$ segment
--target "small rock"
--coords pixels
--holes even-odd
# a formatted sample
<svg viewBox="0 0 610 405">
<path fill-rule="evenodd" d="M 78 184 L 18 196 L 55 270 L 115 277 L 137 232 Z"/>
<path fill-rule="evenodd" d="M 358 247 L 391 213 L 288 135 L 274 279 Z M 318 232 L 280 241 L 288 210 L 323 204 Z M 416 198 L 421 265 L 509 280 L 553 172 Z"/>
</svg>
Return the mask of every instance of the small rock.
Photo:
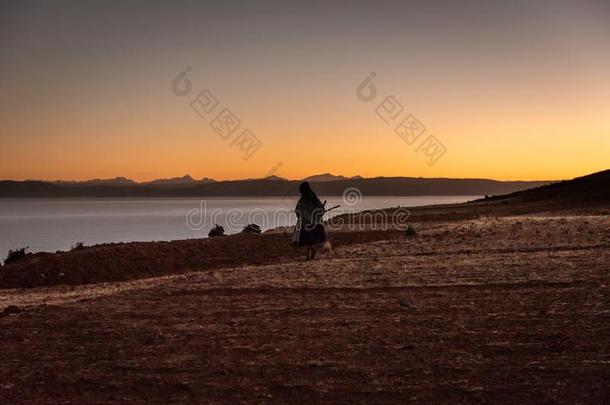
<svg viewBox="0 0 610 405">
<path fill-rule="evenodd" d="M 243 228 L 242 233 L 250 233 L 259 234 L 261 233 L 261 229 L 258 225 L 253 223 L 254 224 L 249 224 Z"/>
<path fill-rule="evenodd" d="M 11 306 L 6 307 L 2 313 L 2 316 L 8 316 L 22 312 L 22 309 L 17 306 L 13 305 L 9 305 Z"/>
<path fill-rule="evenodd" d="M 174 387 L 177 389 L 181 390 L 186 391 L 190 390 L 190 383 L 185 381 L 181 381 L 183 382 L 178 382 L 174 384 Z"/>
<path fill-rule="evenodd" d="M 416 235 L 417 235 L 417 233 L 413 226 L 409 224 L 404 231 L 404 235 L 407 237 L 412 237 Z"/>
<path fill-rule="evenodd" d="M 413 305 L 409 299 L 407 298 L 399 298 L 398 302 L 401 307 L 413 307 Z"/>
</svg>

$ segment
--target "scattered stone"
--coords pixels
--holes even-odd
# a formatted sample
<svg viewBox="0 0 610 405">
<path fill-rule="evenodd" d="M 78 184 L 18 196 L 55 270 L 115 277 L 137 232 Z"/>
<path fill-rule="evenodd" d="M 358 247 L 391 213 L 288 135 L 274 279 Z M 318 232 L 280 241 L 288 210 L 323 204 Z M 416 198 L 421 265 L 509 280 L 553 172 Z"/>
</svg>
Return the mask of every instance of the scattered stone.
<svg viewBox="0 0 610 405">
<path fill-rule="evenodd" d="M 15 305 L 11 305 L 7 307 L 6 307 L 2 313 L 1 312 L 2 316 L 8 316 L 22 312 L 22 309 Z"/>
<path fill-rule="evenodd" d="M 178 382 L 174 384 L 174 387 L 179 390 L 185 391 L 189 391 L 190 389 L 190 383 L 185 381 L 181 381 L 183 382 Z"/>
<path fill-rule="evenodd" d="M 414 306 L 411 301 L 407 298 L 400 298 L 399 297 L 398 302 L 401 307 L 412 307 Z"/>
<path fill-rule="evenodd" d="M 261 232 L 261 228 L 256 224 L 248 224 L 243 228 L 242 233 L 249 233 L 260 234 Z"/>
</svg>

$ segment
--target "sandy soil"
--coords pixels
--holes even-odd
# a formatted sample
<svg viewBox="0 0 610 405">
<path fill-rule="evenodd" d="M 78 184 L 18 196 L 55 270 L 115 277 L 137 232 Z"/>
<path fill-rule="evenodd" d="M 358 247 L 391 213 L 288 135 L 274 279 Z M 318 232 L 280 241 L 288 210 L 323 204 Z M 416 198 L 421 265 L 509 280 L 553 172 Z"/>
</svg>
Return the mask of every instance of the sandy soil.
<svg viewBox="0 0 610 405">
<path fill-rule="evenodd" d="M 601 403 L 610 400 L 610 216 L 491 218 L 454 222 L 429 222 L 417 224 L 418 236 L 397 238 L 395 233 L 360 242 L 353 236 L 314 262 L 303 262 L 293 253 L 291 257 L 279 255 L 271 262 L 216 266 L 154 278 L 98 284 L 36 288 L 25 290 L 0 290 L 0 306 L 20 305 L 22 313 L 0 317 L 0 403 L 182 402 L 386 402 L 522 402 Z"/>
</svg>

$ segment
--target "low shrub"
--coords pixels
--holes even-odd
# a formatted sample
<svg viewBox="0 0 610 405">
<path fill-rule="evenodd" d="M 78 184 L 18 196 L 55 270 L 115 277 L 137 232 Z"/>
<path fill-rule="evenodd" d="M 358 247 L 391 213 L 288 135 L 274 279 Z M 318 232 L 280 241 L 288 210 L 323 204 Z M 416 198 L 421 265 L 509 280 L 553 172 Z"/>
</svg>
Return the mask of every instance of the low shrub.
<svg viewBox="0 0 610 405">
<path fill-rule="evenodd" d="M 85 246 L 84 242 L 77 242 L 71 247 L 71 251 L 79 250 L 84 248 Z"/>
<path fill-rule="evenodd" d="M 260 234 L 261 232 L 261 228 L 256 224 L 250 224 L 248 225 L 247 225 L 243 228 L 242 233 L 251 233 Z"/>
<path fill-rule="evenodd" d="M 208 237 L 214 237 L 223 236 L 224 234 L 224 228 L 221 226 L 216 224 L 209 232 L 208 235 Z"/>
<path fill-rule="evenodd" d="M 417 233 L 415 229 L 412 225 L 408 224 L 404 231 L 404 235 L 408 237 L 411 237 L 416 235 Z"/>
<path fill-rule="evenodd" d="M 7 265 L 15 262 L 22 259 L 27 255 L 26 251 L 28 248 L 26 245 L 26 247 L 18 249 L 13 250 L 9 250 L 8 254 L 5 260 L 4 261 L 4 265 Z"/>
</svg>

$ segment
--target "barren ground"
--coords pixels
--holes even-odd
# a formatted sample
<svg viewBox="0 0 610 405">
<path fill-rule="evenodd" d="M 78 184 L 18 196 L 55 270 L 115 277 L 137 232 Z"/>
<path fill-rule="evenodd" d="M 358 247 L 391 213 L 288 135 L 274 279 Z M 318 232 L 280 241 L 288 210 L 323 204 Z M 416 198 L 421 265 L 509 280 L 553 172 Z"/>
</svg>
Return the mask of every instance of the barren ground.
<svg viewBox="0 0 610 405">
<path fill-rule="evenodd" d="M 0 290 L 0 309 L 15 304 L 25 311 L 0 318 L 0 403 L 167 402 L 408 402 L 610 402 L 610 216 L 492 218 L 417 224 L 418 236 L 397 238 L 396 232 L 365 239 L 330 236 L 344 242 L 311 263 L 282 252 L 266 263 L 189 263 L 188 272 L 154 278 L 85 285 Z M 255 243 L 279 236 L 265 235 L 250 239 Z M 243 251 L 250 242 L 242 237 L 238 246 Z"/>
</svg>

